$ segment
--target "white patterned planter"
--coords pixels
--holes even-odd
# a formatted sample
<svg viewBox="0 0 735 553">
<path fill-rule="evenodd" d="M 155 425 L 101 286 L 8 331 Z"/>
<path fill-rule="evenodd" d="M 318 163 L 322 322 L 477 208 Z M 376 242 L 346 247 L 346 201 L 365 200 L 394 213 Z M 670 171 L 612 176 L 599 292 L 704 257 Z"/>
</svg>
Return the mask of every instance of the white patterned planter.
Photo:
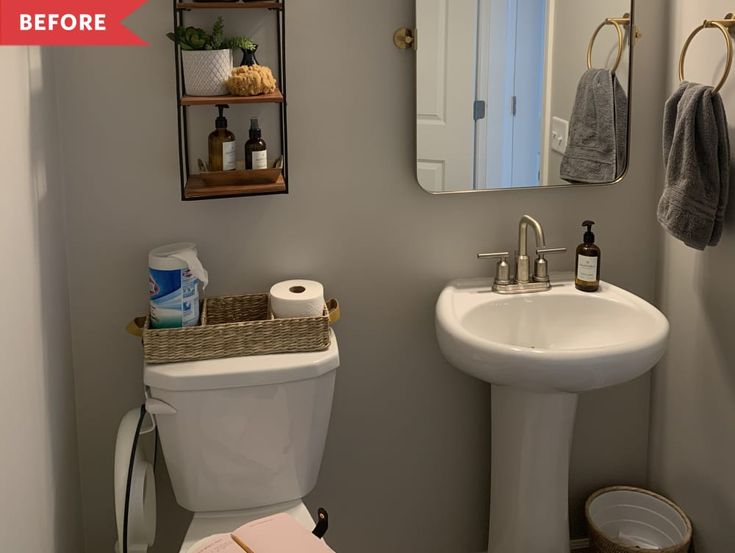
<svg viewBox="0 0 735 553">
<path fill-rule="evenodd" d="M 220 49 L 222 50 L 182 51 L 182 59 L 185 94 L 193 96 L 216 96 L 229 94 L 226 83 L 230 75 L 233 64 L 232 50 L 228 49 Z"/>
</svg>

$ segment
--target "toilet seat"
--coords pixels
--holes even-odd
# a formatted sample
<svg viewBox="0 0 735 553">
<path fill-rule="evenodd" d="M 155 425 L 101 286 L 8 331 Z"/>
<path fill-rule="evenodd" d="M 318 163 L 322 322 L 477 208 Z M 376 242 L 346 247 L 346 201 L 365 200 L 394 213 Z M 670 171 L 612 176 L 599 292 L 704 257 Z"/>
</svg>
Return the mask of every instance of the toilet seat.
<svg viewBox="0 0 735 553">
<path fill-rule="evenodd" d="M 315 521 L 301 499 L 289 502 L 239 511 L 196 513 L 190 525 L 181 547 L 180 553 L 186 553 L 194 546 L 209 539 L 212 535 L 231 532 L 244 524 L 251 521 L 278 513 L 285 512 L 292 516 L 307 529 L 311 531 L 315 525 Z"/>
<path fill-rule="evenodd" d="M 124 550 L 123 543 L 127 538 L 127 553 L 146 553 L 155 541 L 156 527 L 156 506 L 155 481 L 153 465 L 147 459 L 140 444 L 135 447 L 139 437 L 149 433 L 155 428 L 150 417 L 143 417 L 141 408 L 131 410 L 121 419 L 116 440 L 114 463 L 114 495 L 117 536 L 115 551 L 120 553 Z M 125 535 L 126 505 L 127 501 L 127 535 Z M 143 424 L 147 418 L 149 424 Z"/>
</svg>

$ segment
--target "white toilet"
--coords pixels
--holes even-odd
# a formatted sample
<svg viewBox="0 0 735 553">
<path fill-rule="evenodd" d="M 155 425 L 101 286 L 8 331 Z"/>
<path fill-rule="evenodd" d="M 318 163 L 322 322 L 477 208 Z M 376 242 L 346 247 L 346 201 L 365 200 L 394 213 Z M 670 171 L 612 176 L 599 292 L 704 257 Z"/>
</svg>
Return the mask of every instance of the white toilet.
<svg viewBox="0 0 735 553">
<path fill-rule="evenodd" d="M 310 530 L 316 524 L 301 500 L 316 485 L 328 429 L 339 353 L 336 339 L 332 331 L 330 349 L 322 352 L 257 356 L 168 364 L 147 364 L 143 370 L 147 396 L 146 408 L 154 417 L 159 429 L 161 445 L 178 504 L 195 513 L 181 549 L 184 553 L 196 542 L 213 534 L 231 531 L 249 521 L 278 512 L 289 512 Z"/>
</svg>

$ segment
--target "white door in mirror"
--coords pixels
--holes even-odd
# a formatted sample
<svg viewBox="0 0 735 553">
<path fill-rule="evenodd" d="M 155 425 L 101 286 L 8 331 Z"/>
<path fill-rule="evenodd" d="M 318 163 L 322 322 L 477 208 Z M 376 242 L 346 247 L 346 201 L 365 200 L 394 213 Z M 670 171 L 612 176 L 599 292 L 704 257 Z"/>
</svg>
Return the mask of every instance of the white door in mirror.
<svg viewBox="0 0 735 553">
<path fill-rule="evenodd" d="M 417 178 L 431 192 L 451 192 L 474 188 L 473 162 L 468 162 L 474 153 L 475 50 L 475 32 L 467 32 L 477 27 L 477 2 L 438 0 L 419 0 L 417 8 L 417 29 L 421 38 L 417 40 Z"/>
</svg>

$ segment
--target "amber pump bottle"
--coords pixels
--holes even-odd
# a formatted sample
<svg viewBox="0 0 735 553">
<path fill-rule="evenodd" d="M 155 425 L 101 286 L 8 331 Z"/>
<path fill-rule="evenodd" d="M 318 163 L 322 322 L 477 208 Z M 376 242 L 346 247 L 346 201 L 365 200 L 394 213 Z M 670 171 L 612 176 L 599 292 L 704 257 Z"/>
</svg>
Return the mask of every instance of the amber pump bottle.
<svg viewBox="0 0 735 553">
<path fill-rule="evenodd" d="M 259 126 L 259 122 L 257 118 L 252 118 L 249 134 L 250 138 L 245 145 L 245 158 L 247 170 L 260 169 L 268 169 L 267 150 L 266 142 L 262 139 L 262 132 Z"/>
<path fill-rule="evenodd" d="M 583 222 L 582 226 L 587 228 L 583 239 L 583 243 L 579 245 L 576 252 L 577 256 L 575 275 L 575 284 L 577 289 L 586 292 L 594 292 L 599 289 L 600 279 L 600 272 L 601 250 L 595 243 L 595 236 L 592 231 L 592 227 L 595 223 L 589 220 Z"/>
<path fill-rule="evenodd" d="M 224 109 L 230 107 L 226 105 L 216 105 L 219 110 L 219 115 L 215 122 L 215 129 L 208 137 L 209 171 L 227 171 L 236 169 L 236 139 L 234 134 L 227 129 L 227 120 L 224 116 Z"/>
</svg>

